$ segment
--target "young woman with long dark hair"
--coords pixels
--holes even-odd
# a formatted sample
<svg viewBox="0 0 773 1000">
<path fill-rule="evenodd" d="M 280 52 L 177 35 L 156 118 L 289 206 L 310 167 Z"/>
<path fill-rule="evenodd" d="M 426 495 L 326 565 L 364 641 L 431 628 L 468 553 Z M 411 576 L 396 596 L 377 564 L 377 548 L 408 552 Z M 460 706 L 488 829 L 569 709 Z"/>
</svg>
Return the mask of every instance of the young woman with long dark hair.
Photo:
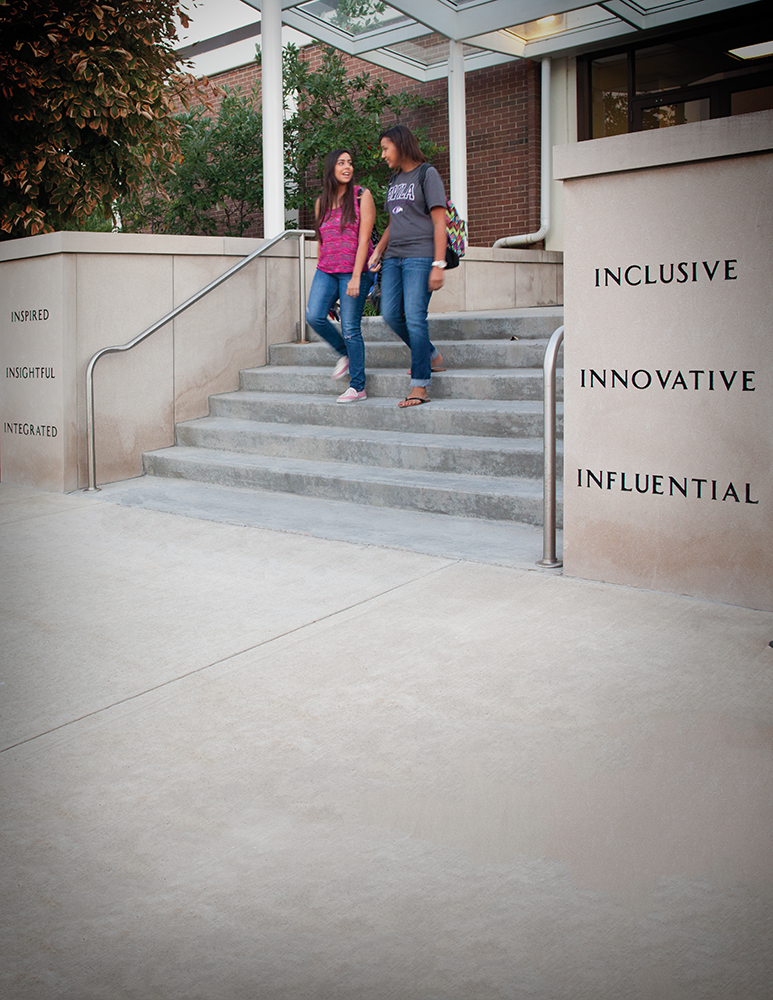
<svg viewBox="0 0 773 1000">
<path fill-rule="evenodd" d="M 446 262 L 446 198 L 442 180 L 434 166 L 427 167 L 422 183 L 421 168 L 427 161 L 411 131 L 405 126 L 397 125 L 381 132 L 381 157 L 394 172 L 387 192 L 386 209 L 389 214 L 389 224 L 369 260 L 371 269 L 381 263 L 381 307 L 384 320 L 411 349 L 411 391 L 398 405 L 403 408 L 417 406 L 430 401 L 427 393 L 432 371 L 444 370 L 443 359 L 430 342 L 427 316 L 431 293 L 443 287 Z"/>
<path fill-rule="evenodd" d="M 306 318 L 308 323 L 340 356 L 332 377 L 337 379 L 349 374 L 350 386 L 337 400 L 340 404 L 366 399 L 365 387 L 364 346 L 361 330 L 361 320 L 366 298 L 374 279 L 366 267 L 375 215 L 375 206 L 371 192 L 355 185 L 352 155 L 342 147 L 331 152 L 325 160 L 322 192 L 316 203 L 316 226 L 319 249 L 318 265 L 309 294 Z M 338 299 L 340 303 L 341 334 L 330 321 L 328 314 Z"/>
</svg>

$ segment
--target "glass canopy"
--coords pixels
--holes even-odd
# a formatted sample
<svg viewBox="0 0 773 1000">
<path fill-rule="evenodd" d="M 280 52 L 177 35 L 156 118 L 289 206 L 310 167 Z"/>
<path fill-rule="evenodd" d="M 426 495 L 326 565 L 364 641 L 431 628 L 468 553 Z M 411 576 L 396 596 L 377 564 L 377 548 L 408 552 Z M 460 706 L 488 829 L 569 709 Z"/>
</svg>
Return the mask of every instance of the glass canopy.
<svg viewBox="0 0 773 1000">
<path fill-rule="evenodd" d="M 623 44 L 642 31 L 670 26 L 706 14 L 748 5 L 751 0 L 605 0 L 594 4 L 578 5 L 576 0 L 391 0 L 390 4 L 379 0 L 281 0 L 283 23 L 342 51 L 423 81 L 447 76 L 447 40 L 465 42 L 465 68 L 474 69 L 515 59 L 573 55 L 619 42 Z M 260 11 L 262 0 L 242 0 L 246 4 Z"/>
<path fill-rule="evenodd" d="M 411 18 L 406 15 L 383 3 L 343 2 L 339 0 L 310 0 L 297 6 L 297 10 L 304 15 L 320 20 L 352 36 L 358 36 L 398 25 L 411 24 Z"/>
</svg>

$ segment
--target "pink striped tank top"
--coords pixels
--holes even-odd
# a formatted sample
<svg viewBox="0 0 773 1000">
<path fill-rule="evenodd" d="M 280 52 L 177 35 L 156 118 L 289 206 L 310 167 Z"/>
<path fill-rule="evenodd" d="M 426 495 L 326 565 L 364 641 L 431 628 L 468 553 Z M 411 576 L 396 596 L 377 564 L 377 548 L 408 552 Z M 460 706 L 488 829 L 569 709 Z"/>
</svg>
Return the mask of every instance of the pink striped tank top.
<svg viewBox="0 0 773 1000">
<path fill-rule="evenodd" d="M 328 274 L 349 273 L 353 271 L 357 253 L 359 234 L 360 207 L 359 200 L 361 187 L 355 187 L 355 222 L 346 226 L 341 231 L 341 208 L 339 207 L 327 214 L 320 226 L 322 238 L 318 256 L 318 269 Z"/>
</svg>

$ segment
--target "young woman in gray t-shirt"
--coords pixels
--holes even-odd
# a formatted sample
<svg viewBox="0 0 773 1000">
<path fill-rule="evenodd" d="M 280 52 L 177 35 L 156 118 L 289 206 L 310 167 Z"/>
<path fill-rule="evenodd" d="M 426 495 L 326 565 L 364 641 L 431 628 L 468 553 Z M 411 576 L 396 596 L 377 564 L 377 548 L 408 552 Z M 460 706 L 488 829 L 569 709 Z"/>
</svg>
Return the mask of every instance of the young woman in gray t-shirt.
<svg viewBox="0 0 773 1000">
<path fill-rule="evenodd" d="M 422 184 L 422 165 L 427 162 L 412 132 L 405 126 L 397 125 L 382 132 L 380 139 L 382 157 L 394 172 L 386 196 L 386 209 L 389 214 L 389 224 L 369 260 L 369 267 L 374 270 L 381 262 L 382 274 L 381 310 L 385 321 L 411 349 L 411 391 L 398 405 L 403 408 L 420 405 L 430 401 L 427 393 L 432 371 L 445 371 L 442 357 L 429 341 L 427 313 L 431 294 L 443 286 L 446 248 L 446 199 L 442 179 L 434 167 L 426 167 Z"/>
</svg>

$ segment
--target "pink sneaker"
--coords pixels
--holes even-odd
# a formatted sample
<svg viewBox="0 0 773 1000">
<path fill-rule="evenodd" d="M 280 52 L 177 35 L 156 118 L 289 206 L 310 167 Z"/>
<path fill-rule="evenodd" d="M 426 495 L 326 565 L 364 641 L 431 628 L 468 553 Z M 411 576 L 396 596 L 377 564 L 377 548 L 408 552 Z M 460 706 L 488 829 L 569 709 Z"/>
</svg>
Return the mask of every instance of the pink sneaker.
<svg viewBox="0 0 773 1000">
<path fill-rule="evenodd" d="M 332 378 L 335 380 L 339 379 L 348 374 L 349 370 L 349 361 L 348 356 L 342 356 L 337 363 L 333 371 Z"/>
<path fill-rule="evenodd" d="M 339 403 L 348 403 L 366 399 L 367 395 L 365 390 L 359 391 L 350 386 L 342 395 L 338 397 L 336 401 Z"/>
</svg>

